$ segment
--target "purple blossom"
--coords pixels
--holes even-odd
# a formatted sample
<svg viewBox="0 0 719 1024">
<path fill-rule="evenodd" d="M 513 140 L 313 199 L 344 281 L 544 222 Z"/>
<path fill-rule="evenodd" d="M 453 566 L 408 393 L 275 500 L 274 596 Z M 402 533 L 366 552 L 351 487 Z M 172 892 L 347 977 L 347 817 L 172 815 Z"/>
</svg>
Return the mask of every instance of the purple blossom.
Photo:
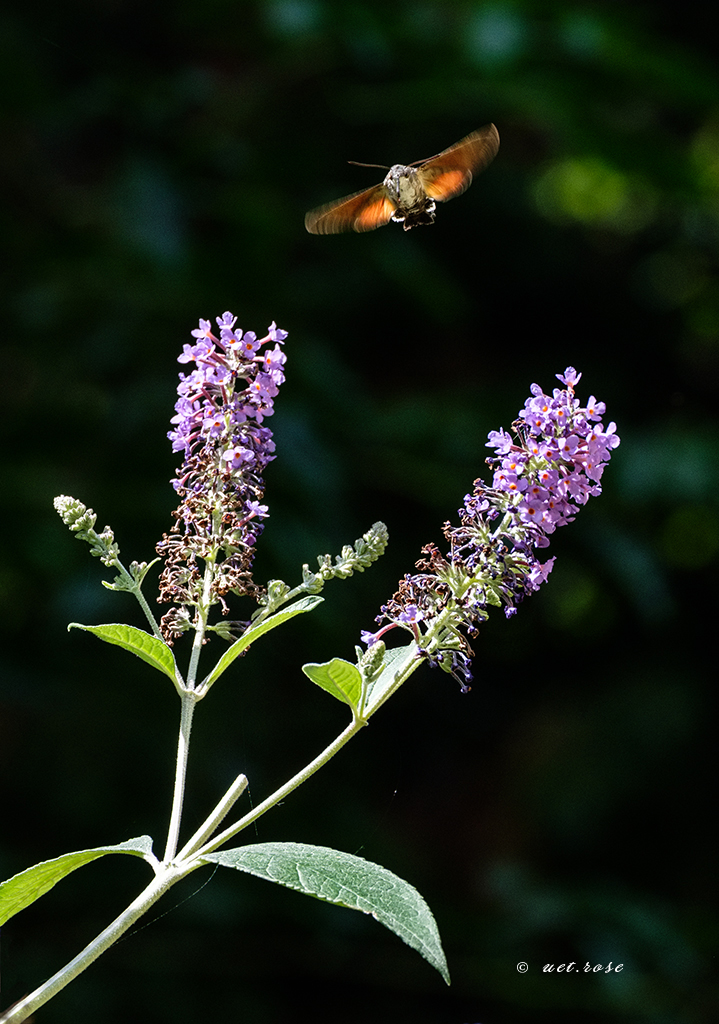
<svg viewBox="0 0 719 1024">
<path fill-rule="evenodd" d="M 522 600 L 541 586 L 553 568 L 555 558 L 540 562 L 535 552 L 549 546 L 551 536 L 558 527 L 570 522 L 589 497 L 600 494 L 602 472 L 619 440 L 614 422 L 605 430 L 601 420 L 606 407 L 593 396 L 583 408 L 573 392 L 582 375 L 570 367 L 556 377 L 566 386 L 547 396 L 537 384 L 530 386 L 531 393 L 513 426 L 514 436 L 503 430 L 490 432 L 487 444 L 496 454 L 486 460 L 494 472 L 491 488 L 478 479 L 459 512 L 460 526 L 444 525 L 443 532 L 450 550 L 444 555 L 432 544 L 424 546 L 416 575 L 407 575 L 375 621 L 383 627 L 375 633 L 363 632 L 362 641 L 371 645 L 387 630 L 398 626 L 411 631 L 424 657 L 457 677 L 466 691 L 472 650 L 465 635 L 474 636 L 492 605 L 503 607 L 507 617 L 513 616 Z"/>
<path fill-rule="evenodd" d="M 282 343 L 287 337 L 287 332 L 277 327 L 276 323 L 273 321 L 268 329 L 268 333 L 271 340 L 278 343 Z"/>
<path fill-rule="evenodd" d="M 200 319 L 199 328 L 191 332 L 194 344 L 185 344 L 178 361 L 193 368 L 179 374 L 178 395 L 169 438 L 174 451 L 183 452 L 183 463 L 172 483 L 182 500 L 174 515 L 177 523 L 158 545 L 158 551 L 166 560 L 160 583 L 160 599 L 176 606 L 162 618 L 163 633 L 169 641 L 190 625 L 186 609 L 206 600 L 200 562 L 212 569 L 211 603 L 220 602 L 226 611 L 225 595 L 230 592 L 259 596 L 251 574 L 255 544 L 264 527 L 262 521 L 269 513 L 261 501 L 264 491 L 263 471 L 275 456 L 271 430 L 261 424 L 274 412 L 273 402 L 283 382 L 285 355 L 280 346 L 288 335 L 273 322 L 264 338 L 235 327 L 236 318 L 229 311 L 216 319 L 219 336 L 213 332 L 210 321 Z"/>
</svg>

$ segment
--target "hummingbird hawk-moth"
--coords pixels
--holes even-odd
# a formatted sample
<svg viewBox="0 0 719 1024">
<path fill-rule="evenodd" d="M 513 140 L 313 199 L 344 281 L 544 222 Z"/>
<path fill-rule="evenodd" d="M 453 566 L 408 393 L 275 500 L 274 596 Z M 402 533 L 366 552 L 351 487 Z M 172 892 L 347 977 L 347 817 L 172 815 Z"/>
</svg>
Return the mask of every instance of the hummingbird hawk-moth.
<svg viewBox="0 0 719 1024">
<path fill-rule="evenodd" d="M 381 184 L 316 208 L 305 215 L 305 225 L 308 232 L 316 234 L 331 234 L 351 230 L 362 232 L 373 230 L 392 221 L 403 223 L 405 232 L 416 226 L 432 224 L 435 219 L 436 202 L 447 201 L 463 193 L 470 185 L 474 175 L 484 169 L 494 158 L 499 148 L 499 134 L 494 124 L 489 124 L 467 136 L 458 143 L 435 156 L 409 165 L 393 165 Z M 358 164 L 362 166 L 383 166 L 371 164 Z"/>
</svg>

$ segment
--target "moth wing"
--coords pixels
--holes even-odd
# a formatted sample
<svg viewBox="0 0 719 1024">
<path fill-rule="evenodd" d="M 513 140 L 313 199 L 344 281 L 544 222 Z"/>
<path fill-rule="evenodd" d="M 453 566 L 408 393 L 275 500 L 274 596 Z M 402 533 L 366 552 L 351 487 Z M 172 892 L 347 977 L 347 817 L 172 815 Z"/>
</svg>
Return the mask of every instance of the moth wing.
<svg viewBox="0 0 719 1024">
<path fill-rule="evenodd" d="M 362 232 L 373 230 L 388 223 L 396 209 L 383 183 L 349 196 L 326 204 L 307 213 L 305 217 L 305 226 L 308 232 L 316 234 L 330 234 L 351 230 Z"/>
<path fill-rule="evenodd" d="M 424 189 L 429 197 L 438 201 L 447 201 L 463 193 L 470 186 L 474 175 L 484 169 L 495 157 L 499 148 L 499 134 L 494 124 L 489 124 L 472 133 L 453 146 L 421 164 L 417 171 Z"/>
</svg>

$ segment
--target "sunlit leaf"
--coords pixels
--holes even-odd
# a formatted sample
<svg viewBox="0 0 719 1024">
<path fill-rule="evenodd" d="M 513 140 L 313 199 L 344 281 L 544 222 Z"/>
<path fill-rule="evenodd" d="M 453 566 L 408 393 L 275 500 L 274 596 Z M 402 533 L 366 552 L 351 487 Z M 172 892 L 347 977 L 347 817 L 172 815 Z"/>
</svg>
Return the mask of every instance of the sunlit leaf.
<svg viewBox="0 0 719 1024">
<path fill-rule="evenodd" d="M 208 862 L 236 869 L 332 903 L 369 914 L 395 933 L 440 972 L 449 985 L 449 973 L 434 917 L 421 895 L 409 884 L 385 868 L 356 856 L 327 848 L 295 843 L 263 843 L 211 854 L 202 859 Z"/>
<path fill-rule="evenodd" d="M 413 641 L 405 647 L 387 649 L 384 656 L 382 671 L 369 688 L 368 696 L 364 712 L 367 717 L 374 713 L 389 695 L 395 685 L 400 674 L 411 664 L 417 661 L 418 645 Z"/>
<path fill-rule="evenodd" d="M 356 709 L 360 697 L 362 682 L 361 674 L 355 665 L 343 659 L 337 658 L 325 663 L 309 663 L 302 666 L 302 670 L 314 683 L 339 700 Z"/>
<path fill-rule="evenodd" d="M 92 633 L 103 640 L 129 651 L 159 671 L 176 681 L 176 667 L 172 652 L 168 646 L 156 637 L 138 628 L 124 624 L 105 624 L 97 626 L 90 626 L 77 623 L 70 623 L 67 629 L 76 628 Z"/>
<path fill-rule="evenodd" d="M 123 853 L 144 857 L 152 851 L 152 841 L 150 836 L 142 836 L 120 844 L 74 852 L 37 864 L 23 871 L 0 884 L 0 927 L 12 917 L 30 905 L 54 887 L 56 883 L 78 868 L 108 854 L 115 853 Z"/>
<path fill-rule="evenodd" d="M 311 611 L 325 599 L 318 596 L 306 596 L 271 616 L 256 626 L 252 627 L 228 648 L 208 675 L 203 682 L 202 686 L 206 691 L 234 661 L 240 655 L 254 642 L 261 636 L 297 615 Z"/>
</svg>

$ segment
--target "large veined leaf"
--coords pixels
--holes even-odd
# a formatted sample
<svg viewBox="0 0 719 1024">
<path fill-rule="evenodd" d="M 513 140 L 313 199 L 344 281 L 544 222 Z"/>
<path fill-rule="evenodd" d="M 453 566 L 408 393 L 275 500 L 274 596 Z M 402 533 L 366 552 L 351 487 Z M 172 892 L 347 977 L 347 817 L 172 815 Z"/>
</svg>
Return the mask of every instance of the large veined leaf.
<svg viewBox="0 0 719 1024">
<path fill-rule="evenodd" d="M 103 640 L 129 651 L 153 667 L 167 675 L 174 681 L 176 680 L 176 667 L 172 652 L 168 646 L 152 634 L 130 625 L 113 623 L 94 626 L 90 626 L 77 623 L 70 623 L 67 629 L 78 628 L 91 633 Z"/>
<path fill-rule="evenodd" d="M 204 861 L 239 870 L 326 901 L 369 914 L 395 933 L 439 971 L 449 985 L 449 973 L 434 917 L 421 895 L 409 884 L 385 868 L 357 856 L 327 848 L 297 843 L 262 843 L 206 855 Z"/>
<path fill-rule="evenodd" d="M 152 852 L 152 839 L 148 836 L 142 836 L 119 844 L 69 853 L 30 867 L 0 884 L 0 926 L 16 914 L 30 905 L 47 892 L 66 876 L 78 868 L 100 857 L 113 853 L 123 853 L 143 857 Z"/>
</svg>

